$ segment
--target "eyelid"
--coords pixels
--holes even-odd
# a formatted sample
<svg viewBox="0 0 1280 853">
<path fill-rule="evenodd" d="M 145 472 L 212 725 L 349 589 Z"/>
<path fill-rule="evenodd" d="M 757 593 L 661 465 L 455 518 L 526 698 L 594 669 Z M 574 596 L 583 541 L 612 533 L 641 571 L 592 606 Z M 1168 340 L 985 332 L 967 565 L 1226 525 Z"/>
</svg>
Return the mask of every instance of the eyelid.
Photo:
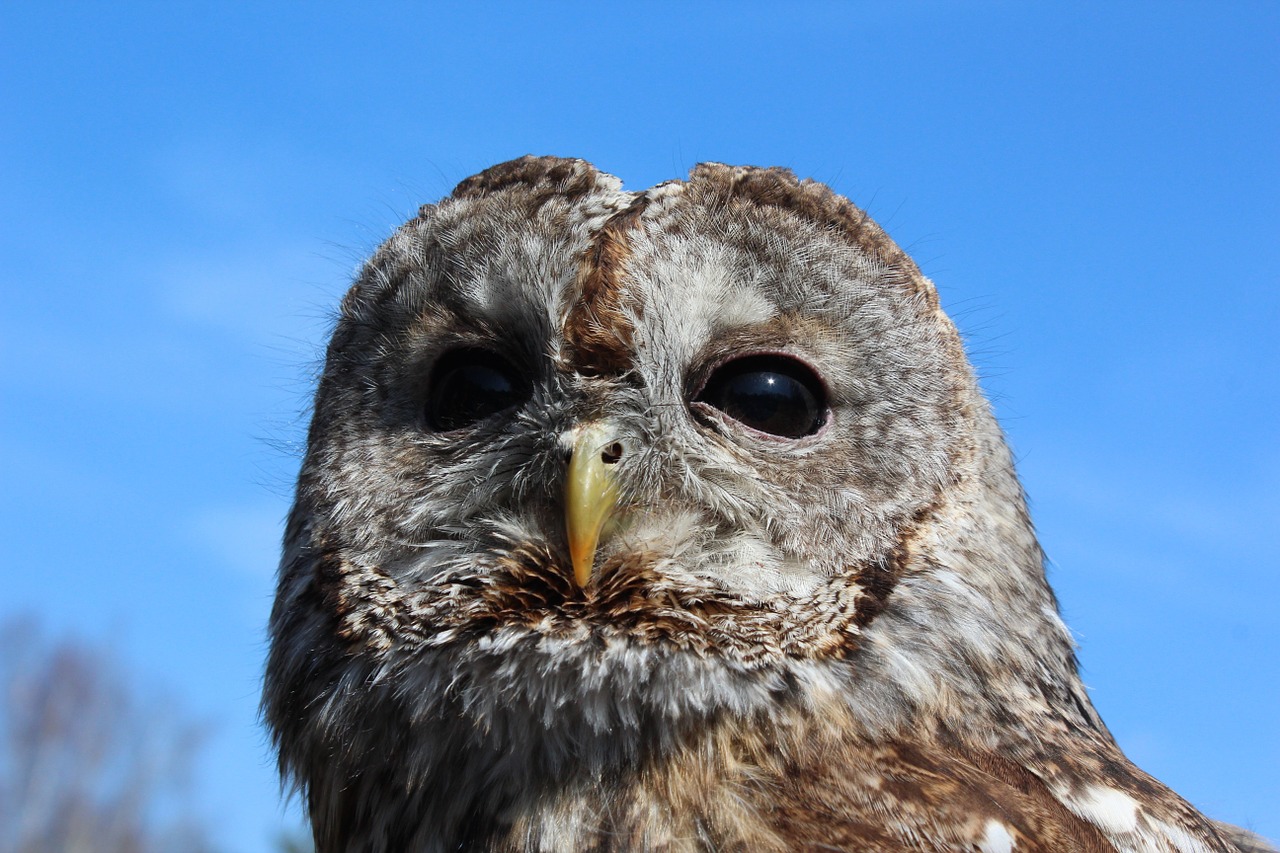
<svg viewBox="0 0 1280 853">
<path fill-rule="evenodd" d="M 725 359 L 709 370 L 687 402 L 692 412 L 721 419 L 739 429 L 770 439 L 793 442 L 824 433 L 831 422 L 830 396 L 821 375 L 804 361 L 788 353 L 774 353 L 756 351 Z M 786 381 L 753 387 L 765 375 L 778 376 Z M 758 408 L 763 401 L 765 409 Z"/>
<path fill-rule="evenodd" d="M 703 365 L 699 370 L 693 372 L 690 376 L 688 399 L 692 403 L 702 394 L 710 380 L 724 367 L 740 360 L 772 357 L 782 361 L 788 361 L 799 365 L 816 379 L 824 401 L 829 401 L 832 397 L 831 390 L 823 374 L 806 358 L 788 350 L 768 348 L 770 349 L 749 349 L 731 352 Z"/>
</svg>

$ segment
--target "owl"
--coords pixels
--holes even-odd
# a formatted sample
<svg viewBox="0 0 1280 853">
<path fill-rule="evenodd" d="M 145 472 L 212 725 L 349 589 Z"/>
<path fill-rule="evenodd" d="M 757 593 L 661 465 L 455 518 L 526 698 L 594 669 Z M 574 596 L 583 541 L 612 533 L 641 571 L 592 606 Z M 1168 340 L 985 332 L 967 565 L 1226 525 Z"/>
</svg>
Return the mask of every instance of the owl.
<svg viewBox="0 0 1280 853">
<path fill-rule="evenodd" d="M 1059 614 L 1009 451 L 931 282 L 864 212 L 825 186 L 780 169 L 701 164 L 687 178 L 635 193 L 584 161 L 528 156 L 482 171 L 400 228 L 364 265 L 344 302 L 327 353 L 287 531 L 271 625 L 263 708 L 285 776 L 303 793 L 320 853 L 355 851 L 1160 851 L 1164 853 L 1270 850 L 1256 835 L 1208 819 L 1125 758 L 1095 710 L 1078 675 L 1072 639 Z"/>
</svg>

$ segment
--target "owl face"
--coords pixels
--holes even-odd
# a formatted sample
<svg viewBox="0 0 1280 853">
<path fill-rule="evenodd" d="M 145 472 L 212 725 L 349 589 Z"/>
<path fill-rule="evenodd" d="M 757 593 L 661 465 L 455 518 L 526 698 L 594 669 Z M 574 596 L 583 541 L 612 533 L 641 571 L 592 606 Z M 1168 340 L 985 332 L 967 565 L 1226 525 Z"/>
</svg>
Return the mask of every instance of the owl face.
<svg viewBox="0 0 1280 853">
<path fill-rule="evenodd" d="M 985 708 L 991 684 L 973 685 L 975 666 L 1074 666 L 1004 448 L 931 284 L 866 215 L 825 187 L 778 170 L 703 165 L 689 177 L 636 194 L 581 161 L 525 158 L 480 173 L 400 229 L 369 261 L 346 299 L 328 352 L 288 532 L 275 611 L 267 709 L 280 737 L 323 738 L 394 708 L 409 728 L 453 719 L 482 730 L 564 725 L 567 740 L 646 720 L 666 732 L 669 721 L 773 705 L 780 690 L 865 690 L 856 706 L 872 727 L 903 723 L 920 705 L 954 706 L 965 689 Z"/>
<path fill-rule="evenodd" d="M 371 260 L 345 302 L 319 396 L 290 541 L 330 565 L 329 613 L 344 641 L 411 670 L 414 655 L 442 649 L 473 651 L 483 645 L 598 649 L 601 644 L 649 655 L 688 651 L 742 665 L 847 656 L 883 602 L 909 539 L 968 454 L 965 398 L 972 385 L 954 332 L 915 266 L 857 211 L 824 188 L 775 171 L 702 166 L 689 179 L 637 195 L 621 192 L 617 181 L 575 161 L 528 161 L 473 180 L 402 228 Z M 570 491 L 595 474 L 606 479 L 584 498 L 602 515 L 585 535 L 568 529 Z M 574 565 L 573 536 L 593 541 Z"/>
</svg>

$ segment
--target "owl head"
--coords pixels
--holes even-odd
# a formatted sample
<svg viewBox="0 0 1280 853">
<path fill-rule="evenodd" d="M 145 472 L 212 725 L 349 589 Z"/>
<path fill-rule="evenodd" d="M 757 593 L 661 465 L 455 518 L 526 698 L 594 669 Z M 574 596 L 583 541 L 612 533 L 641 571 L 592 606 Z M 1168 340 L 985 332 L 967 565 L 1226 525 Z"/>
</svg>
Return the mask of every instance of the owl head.
<svg viewBox="0 0 1280 853">
<path fill-rule="evenodd" d="M 533 791 L 643 768 L 722 721 L 782 720 L 785 709 L 840 716 L 842 726 L 870 740 L 925 729 L 1010 754 L 1044 753 L 1048 731 L 1089 731 L 1110 742 L 1078 680 L 1070 637 L 1059 618 L 1007 449 L 931 282 L 864 212 L 826 187 L 780 170 L 705 164 L 678 180 L 636 194 L 583 161 L 527 157 L 481 172 L 399 229 L 366 263 L 344 301 L 327 355 L 287 533 L 271 633 L 265 709 L 286 771 L 306 789 L 320 839 L 392 819 L 386 802 L 453 827 L 497 813 Z"/>
</svg>

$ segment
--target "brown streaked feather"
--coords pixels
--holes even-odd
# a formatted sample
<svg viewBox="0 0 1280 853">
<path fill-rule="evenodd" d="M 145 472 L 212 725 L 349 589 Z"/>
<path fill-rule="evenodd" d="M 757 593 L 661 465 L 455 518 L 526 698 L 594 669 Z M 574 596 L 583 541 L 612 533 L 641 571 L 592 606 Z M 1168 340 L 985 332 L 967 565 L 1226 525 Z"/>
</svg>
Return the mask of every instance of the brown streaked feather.
<svg viewBox="0 0 1280 853">
<path fill-rule="evenodd" d="M 868 853 L 949 853 L 982 850 L 984 840 L 1007 838 L 1017 853 L 1112 853 L 1116 850 L 1096 828 L 1067 811 L 1038 779 L 994 755 L 972 756 L 953 749 L 940 740 L 897 738 L 870 744 L 839 726 L 840 710 L 825 707 L 821 720 L 810 711 L 749 723 L 725 719 L 710 732 L 643 770 L 582 787 L 573 786 L 543 803 L 539 816 L 522 817 L 504 838 L 494 840 L 494 850 L 539 850 L 550 840 L 543 835 L 556 823 L 575 825 L 585 849 L 612 850 L 864 851 Z"/>
<path fill-rule="evenodd" d="M 602 173 L 580 159 L 527 155 L 517 159 L 498 164 L 464 180 L 455 187 L 449 197 L 460 200 L 477 198 L 500 191 L 519 187 L 529 192 L 526 203 L 530 209 L 535 209 L 550 198 L 557 198 L 571 204 L 579 202 L 591 193 L 600 190 Z"/>
<path fill-rule="evenodd" d="M 597 235 L 592 246 L 584 255 L 579 272 L 579 285 L 572 304 L 566 311 L 563 333 L 569 349 L 568 360 L 574 370 L 588 376 L 619 375 L 630 367 L 633 356 L 633 321 L 641 315 L 644 306 L 633 297 L 627 300 L 621 279 L 629 252 L 629 236 L 638 226 L 648 200 L 641 195 L 626 209 L 609 220 Z"/>
</svg>

